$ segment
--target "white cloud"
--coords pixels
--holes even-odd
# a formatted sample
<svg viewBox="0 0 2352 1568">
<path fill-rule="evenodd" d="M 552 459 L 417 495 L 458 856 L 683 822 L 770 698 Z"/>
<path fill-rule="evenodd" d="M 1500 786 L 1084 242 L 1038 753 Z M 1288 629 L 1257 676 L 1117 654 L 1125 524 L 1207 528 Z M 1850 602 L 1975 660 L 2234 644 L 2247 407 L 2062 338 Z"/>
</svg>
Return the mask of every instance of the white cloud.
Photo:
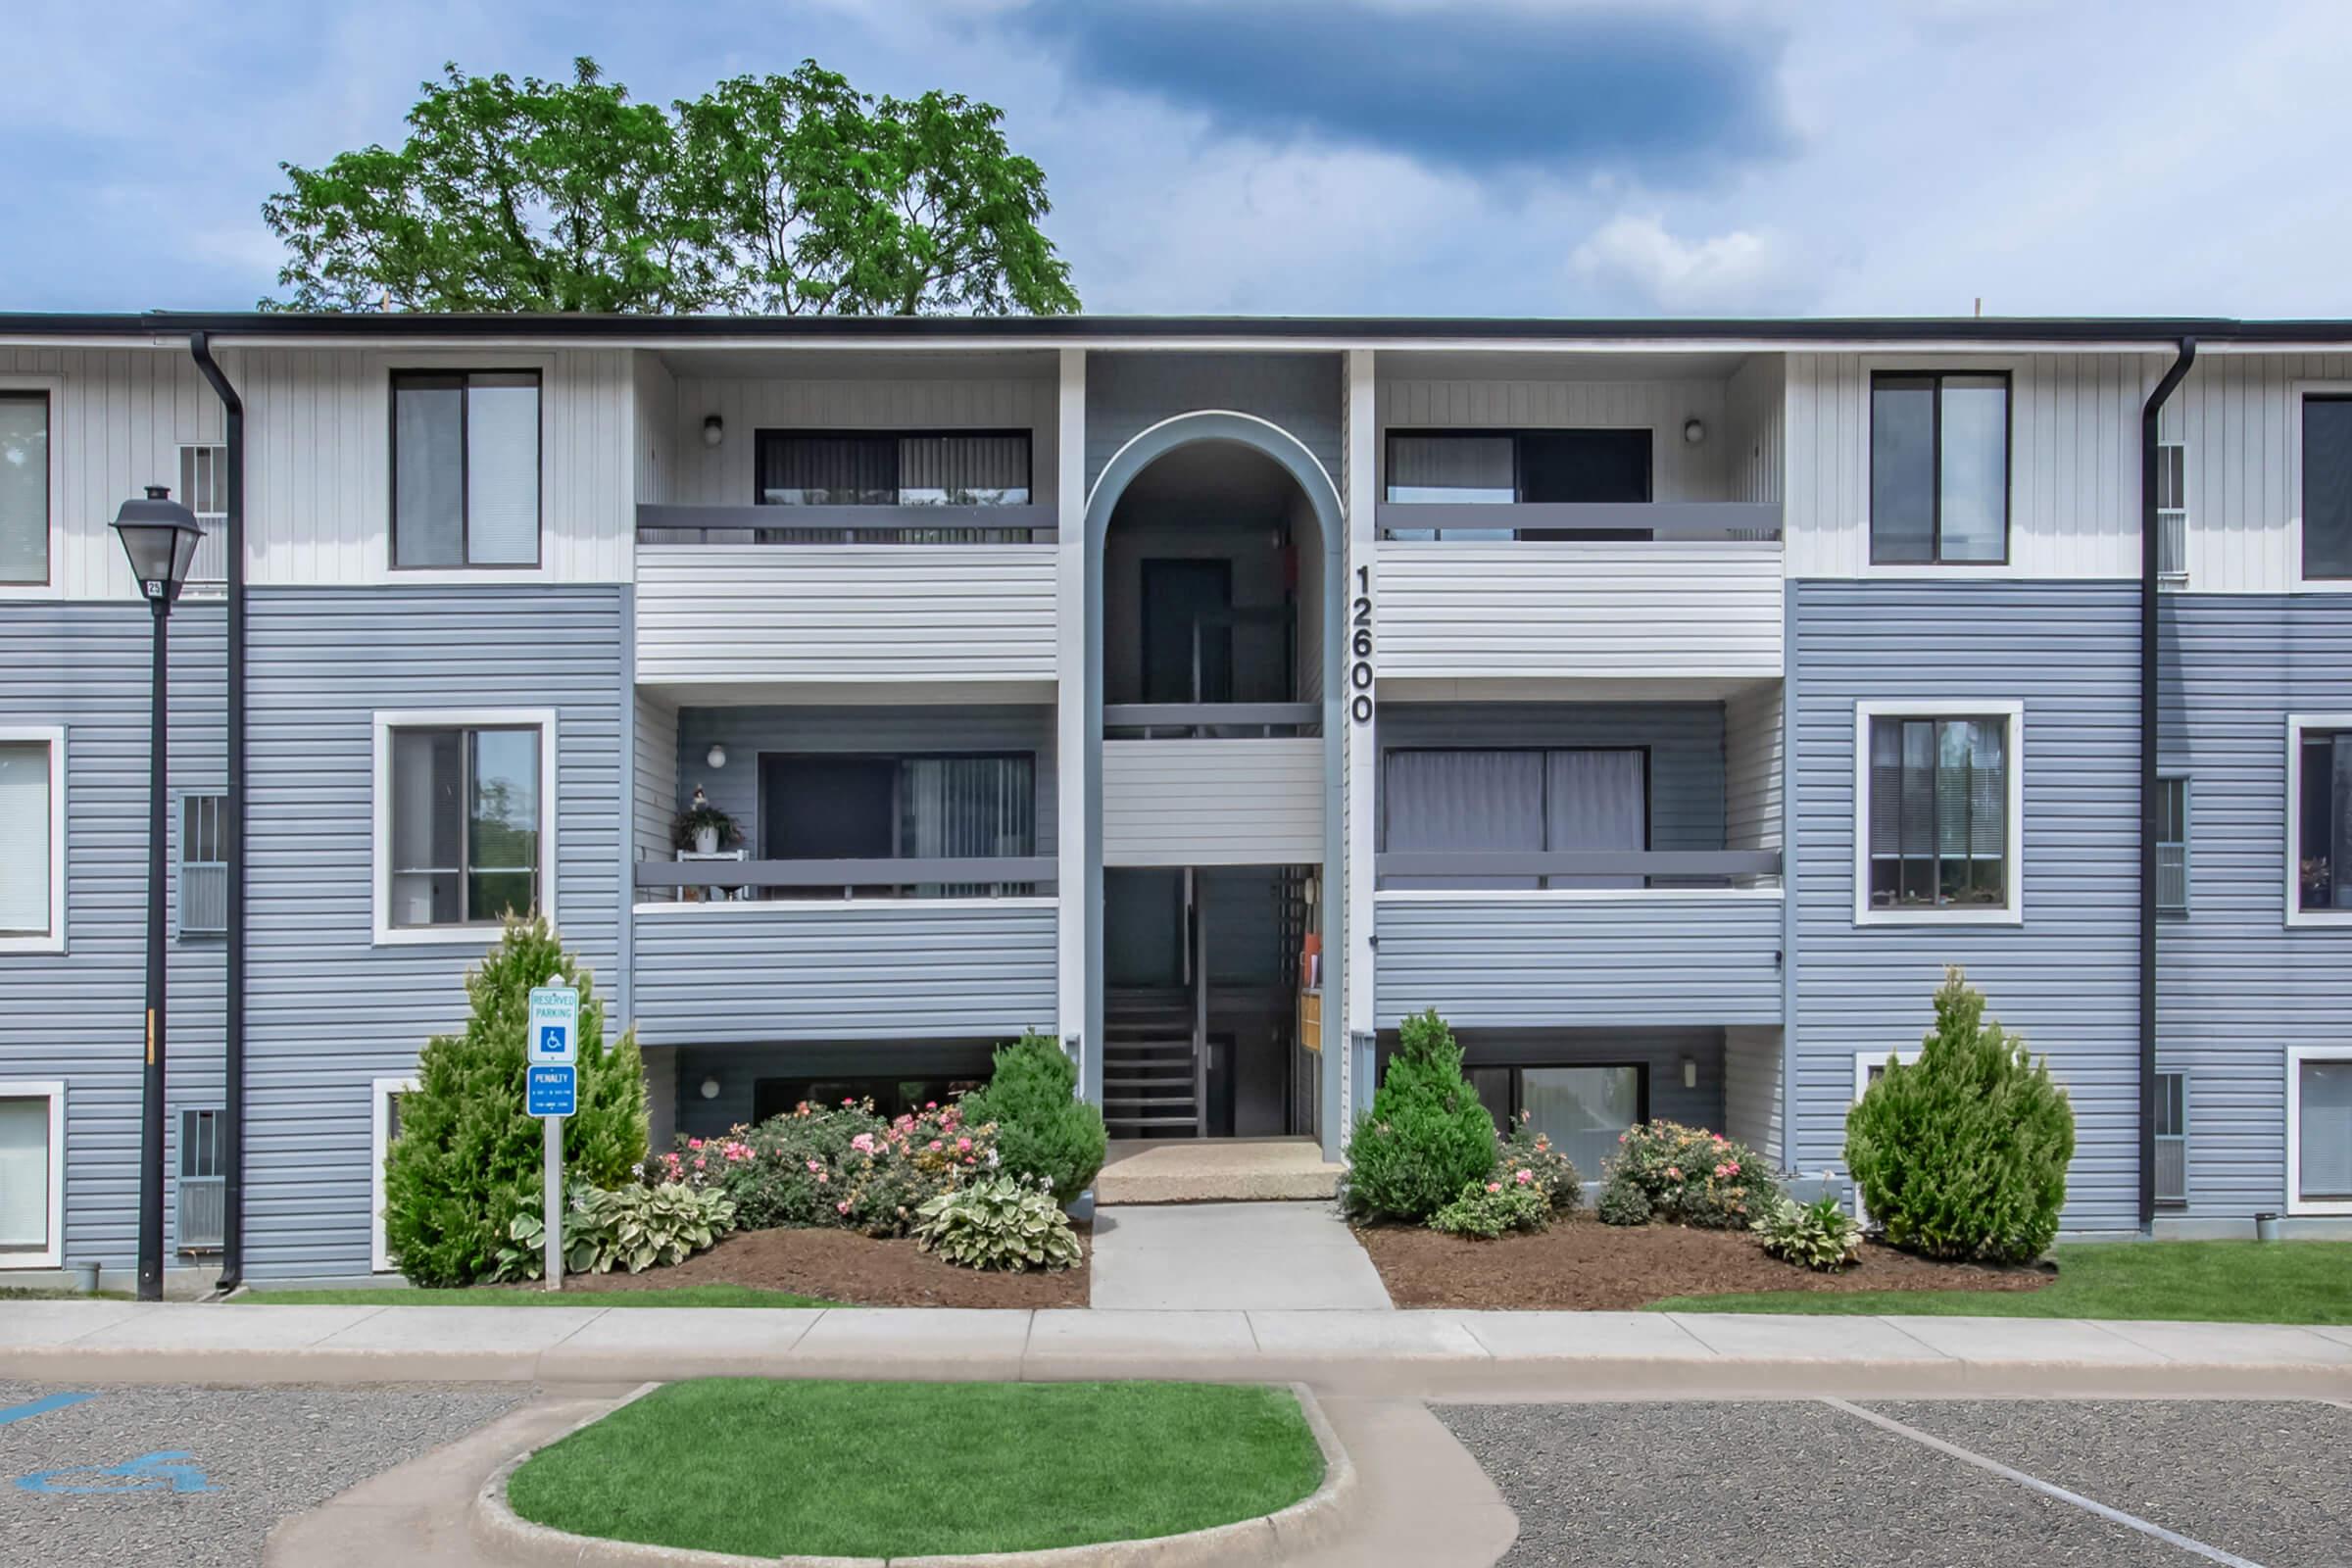
<svg viewBox="0 0 2352 1568">
<path fill-rule="evenodd" d="M 1629 296 L 1647 307 L 1675 314 L 1755 314 L 1785 308 L 1794 280 L 1783 245 L 1767 235 L 1741 228 L 1690 242 L 1678 239 L 1656 215 L 1622 214 L 1610 220 L 1575 249 L 1570 260 L 1574 271 L 1606 294 Z"/>
</svg>

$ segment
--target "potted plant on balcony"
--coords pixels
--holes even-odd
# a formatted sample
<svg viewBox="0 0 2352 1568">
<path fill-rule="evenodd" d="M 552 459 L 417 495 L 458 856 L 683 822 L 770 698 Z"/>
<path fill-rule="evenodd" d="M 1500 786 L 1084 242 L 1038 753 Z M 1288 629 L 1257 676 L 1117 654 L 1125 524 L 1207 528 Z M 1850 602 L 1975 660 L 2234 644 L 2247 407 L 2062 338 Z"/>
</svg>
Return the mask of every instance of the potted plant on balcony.
<svg viewBox="0 0 2352 1568">
<path fill-rule="evenodd" d="M 680 850 L 691 850 L 700 855 L 710 855 L 740 839 L 740 831 L 733 818 L 710 803 L 702 788 L 698 785 L 688 806 L 673 821 L 673 845 Z"/>
</svg>

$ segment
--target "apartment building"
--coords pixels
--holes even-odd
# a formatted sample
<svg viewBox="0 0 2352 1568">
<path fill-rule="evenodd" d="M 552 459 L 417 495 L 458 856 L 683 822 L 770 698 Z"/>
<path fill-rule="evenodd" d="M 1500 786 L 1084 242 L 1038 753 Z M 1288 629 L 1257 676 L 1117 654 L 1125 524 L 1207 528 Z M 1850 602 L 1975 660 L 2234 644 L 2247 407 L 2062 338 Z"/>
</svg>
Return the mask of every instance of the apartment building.
<svg viewBox="0 0 2352 1568">
<path fill-rule="evenodd" d="M 261 1278 L 383 1269 L 377 1172 L 422 1041 L 464 1018 L 464 977 L 510 907 L 547 912 L 644 1048 L 658 1136 L 718 1129 L 820 1094 L 931 1099 L 984 1073 L 991 1046 L 1030 1028 L 1060 1036 L 1117 1137 L 1308 1137 L 1336 1155 L 1401 1018 L 1435 1006 L 1461 1036 L 1482 1097 L 1551 1129 L 1591 1175 L 1626 1124 L 1664 1116 L 1717 1127 L 1810 1174 L 1838 1166 L 1844 1112 L 1876 1062 L 1916 1046 L 1944 964 L 1962 963 L 2069 1089 L 2080 1129 L 2065 1224 L 2081 1234 L 2243 1233 L 2257 1209 L 2308 1231 L 2352 1224 L 2352 323 L 2063 320 L 1612 322 L 1117 318 L 833 320 L 149 315 L 0 318 L 0 1268 L 131 1261 L 142 1028 L 149 623 L 107 519 L 145 484 L 167 484 L 208 522 L 196 584 L 172 617 L 171 1150 L 173 1256 Z M 674 830 L 698 801 L 739 829 L 706 854 Z"/>
</svg>

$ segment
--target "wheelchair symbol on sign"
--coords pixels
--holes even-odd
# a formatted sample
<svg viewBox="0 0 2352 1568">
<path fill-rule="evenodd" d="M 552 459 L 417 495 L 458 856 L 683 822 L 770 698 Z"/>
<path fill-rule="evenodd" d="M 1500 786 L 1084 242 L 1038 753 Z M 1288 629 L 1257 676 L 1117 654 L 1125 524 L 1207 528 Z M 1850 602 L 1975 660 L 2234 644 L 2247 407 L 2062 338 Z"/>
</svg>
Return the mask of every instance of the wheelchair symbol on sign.
<svg viewBox="0 0 2352 1568">
<path fill-rule="evenodd" d="M 566 1032 L 561 1025 L 543 1025 L 540 1034 L 540 1054 L 544 1056 L 559 1056 L 564 1054 Z"/>
<path fill-rule="evenodd" d="M 199 1494 L 223 1490 L 210 1483 L 204 1472 L 188 1462 L 194 1455 L 185 1449 L 153 1452 L 112 1467 L 74 1467 L 18 1477 L 18 1489 L 42 1494 L 121 1494 L 157 1492 Z"/>
</svg>

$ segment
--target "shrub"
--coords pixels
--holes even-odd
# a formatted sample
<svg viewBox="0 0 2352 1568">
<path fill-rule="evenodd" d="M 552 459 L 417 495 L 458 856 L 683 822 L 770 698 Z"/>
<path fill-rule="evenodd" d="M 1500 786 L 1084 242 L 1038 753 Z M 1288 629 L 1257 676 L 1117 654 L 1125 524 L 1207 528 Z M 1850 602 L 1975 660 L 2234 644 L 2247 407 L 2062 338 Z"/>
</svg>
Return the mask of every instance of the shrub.
<svg viewBox="0 0 2352 1568">
<path fill-rule="evenodd" d="M 680 1262 L 734 1229 L 732 1205 L 716 1188 L 664 1183 L 655 1186 L 632 1184 L 611 1190 L 575 1189 L 567 1196 L 564 1219 L 564 1267 L 567 1273 L 605 1273 L 621 1264 L 633 1273 Z M 544 1218 L 537 1205 L 518 1211 L 510 1222 L 508 1245 L 500 1247 L 494 1278 L 501 1280 L 537 1280 L 544 1277 Z"/>
<path fill-rule="evenodd" d="M 1052 1271 L 1074 1267 L 1084 1255 L 1068 1218 L 1054 1199 L 1051 1186 L 1040 1180 L 995 1174 L 937 1196 L 922 1203 L 913 1232 L 921 1249 L 951 1263 L 981 1270 L 1014 1270 L 1030 1268 Z"/>
<path fill-rule="evenodd" d="M 1914 1066 L 1892 1060 L 1847 1115 L 1846 1160 L 1872 1219 L 1894 1246 L 1934 1258 L 2024 1263 L 2039 1256 L 2055 1238 L 2074 1143 L 2074 1119 L 2065 1092 L 2050 1080 L 2046 1058 L 2034 1059 L 2021 1041 L 1984 1017 L 1984 1000 L 1954 967 L 1935 997 L 1936 1022 Z"/>
<path fill-rule="evenodd" d="M 471 1011 L 463 1034 L 430 1038 L 419 1054 L 416 1088 L 402 1097 L 400 1131 L 384 1157 L 385 1234 L 391 1257 L 411 1282 L 425 1287 L 466 1286 L 490 1277 L 516 1209 L 540 1205 L 544 1138 L 539 1121 L 525 1113 L 524 1091 L 529 990 L 554 978 L 580 988 L 577 1112 L 564 1127 L 566 1183 L 617 1188 L 645 1158 L 647 1116 L 643 1069 L 632 1033 L 606 1047 L 603 1014 L 589 971 L 567 953 L 543 917 L 510 922 L 479 967 L 466 977 Z"/>
<path fill-rule="evenodd" d="M 1462 1052 L 1450 1031 L 1433 1009 L 1403 1021 L 1398 1045 L 1369 1109 L 1354 1126 L 1340 1193 L 1343 1209 L 1353 1219 L 1424 1222 L 1458 1197 L 1466 1184 L 1486 1181 L 1497 1161 L 1497 1136 L 1494 1121 L 1461 1074 Z"/>
<path fill-rule="evenodd" d="M 1553 1213 L 1549 1196 L 1532 1181 L 1533 1172 L 1523 1168 L 1519 1174 L 1532 1178 L 1525 1182 L 1497 1178 L 1466 1184 L 1455 1199 L 1440 1208 L 1430 1219 L 1430 1227 L 1441 1232 L 1493 1241 L 1507 1232 L 1532 1232 L 1546 1229 Z"/>
<path fill-rule="evenodd" d="M 1641 1186 L 1620 1176 L 1605 1182 L 1596 1200 L 1595 1215 L 1605 1224 L 1623 1227 L 1634 1227 L 1647 1224 L 1652 1218 L 1652 1204 L 1647 1195 Z"/>
<path fill-rule="evenodd" d="M 990 1084 L 963 1099 L 968 1123 L 994 1122 L 1001 1166 L 1009 1172 L 1048 1178 L 1057 1200 L 1067 1205 L 1093 1183 L 1106 1155 L 1106 1131 L 1101 1109 L 1077 1097 L 1077 1067 L 1055 1038 L 1032 1032 L 996 1052 Z"/>
<path fill-rule="evenodd" d="M 754 1126 L 736 1126 L 721 1138 L 682 1137 L 675 1151 L 653 1163 L 649 1173 L 658 1180 L 717 1187 L 735 1206 L 737 1226 L 746 1230 L 838 1224 L 836 1172 L 858 1137 L 879 1133 L 885 1125 L 867 1102 L 855 1102 L 836 1106 L 803 1105 Z"/>
<path fill-rule="evenodd" d="M 1784 1196 L 1751 1225 L 1766 1254 L 1818 1271 L 1836 1271 L 1859 1260 L 1863 1236 L 1859 1222 L 1844 1213 L 1834 1194 L 1803 1205 Z"/>
<path fill-rule="evenodd" d="M 1533 1129 L 1531 1113 L 1522 1112 L 1500 1144 L 1496 1178 L 1508 1184 L 1520 1184 L 1522 1171 L 1529 1173 L 1526 1179 L 1546 1197 L 1550 1213 L 1564 1213 L 1575 1209 L 1582 1200 L 1582 1178 L 1570 1159 L 1553 1146 L 1546 1135 Z"/>
<path fill-rule="evenodd" d="M 1766 1211 L 1782 1194 L 1769 1162 L 1749 1148 L 1703 1129 L 1659 1120 L 1636 1126 L 1621 1137 L 1618 1153 L 1606 1163 L 1610 1181 L 1629 1183 L 1642 1191 L 1656 1218 L 1704 1229 L 1742 1229 Z"/>
<path fill-rule="evenodd" d="M 896 1237 L 907 1234 L 923 1204 L 938 1196 L 998 1170 L 1003 1163 L 994 1123 L 974 1123 L 965 1104 L 930 1104 L 918 1112 L 903 1115 L 874 1133 L 858 1135 L 837 1166 L 834 1185 L 841 1192 L 827 1220 L 871 1236 Z"/>
</svg>

